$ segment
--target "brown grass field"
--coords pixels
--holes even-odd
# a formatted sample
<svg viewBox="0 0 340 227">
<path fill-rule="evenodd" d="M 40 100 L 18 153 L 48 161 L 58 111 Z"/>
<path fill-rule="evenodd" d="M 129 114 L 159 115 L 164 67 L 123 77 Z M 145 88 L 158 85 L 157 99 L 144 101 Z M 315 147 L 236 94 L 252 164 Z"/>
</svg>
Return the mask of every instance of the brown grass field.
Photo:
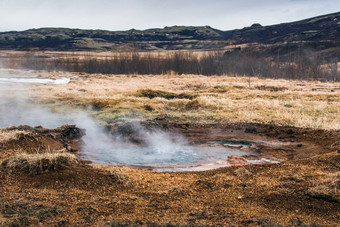
<svg viewBox="0 0 340 227">
<path fill-rule="evenodd" d="M 103 125 L 113 127 L 120 122 L 129 122 L 137 119 L 158 124 L 187 136 L 189 142 L 214 138 L 225 139 L 236 138 L 246 140 L 269 140 L 288 144 L 283 147 L 277 146 L 260 146 L 260 155 L 282 157 L 287 161 L 279 163 L 255 165 L 238 164 L 213 170 L 192 172 L 165 172 L 91 164 L 87 161 L 80 161 L 65 148 L 69 145 L 81 152 L 81 140 L 64 136 L 65 128 L 55 130 L 22 126 L 0 130 L 0 226 L 340 226 L 340 87 L 340 82 L 330 82 L 299 80 L 267 79 L 235 75 L 213 76 L 189 75 L 177 75 L 171 71 L 165 75 L 110 75 L 40 71 L 33 74 L 53 79 L 64 77 L 72 78 L 70 84 L 56 85 L 41 84 L 30 86 L 28 99 L 58 112 L 80 109 L 87 112 Z M 28 73 L 23 70 L 8 70 L 11 75 Z"/>
<path fill-rule="evenodd" d="M 227 75 L 223 76 L 175 75 L 115 75 L 82 74 L 72 73 L 71 76 L 79 76 L 79 79 L 74 80 L 69 84 L 56 86 L 38 85 L 32 91 L 34 96 L 44 102 L 60 105 L 83 106 L 91 105 L 97 107 L 95 114 L 99 119 L 106 122 L 119 117 L 141 117 L 145 119 L 164 118 L 170 121 L 207 124 L 217 123 L 246 122 L 293 126 L 307 128 L 334 129 L 340 129 L 340 82 L 332 82 L 307 81 L 274 79 L 265 79 L 250 77 L 231 76 Z M 178 94 L 185 93 L 197 96 L 193 99 L 168 99 L 161 97 L 150 99 L 146 97 L 139 97 L 138 92 L 143 89 L 158 90 Z M 61 77 L 67 75 L 63 73 L 51 73 L 52 77 Z"/>
</svg>

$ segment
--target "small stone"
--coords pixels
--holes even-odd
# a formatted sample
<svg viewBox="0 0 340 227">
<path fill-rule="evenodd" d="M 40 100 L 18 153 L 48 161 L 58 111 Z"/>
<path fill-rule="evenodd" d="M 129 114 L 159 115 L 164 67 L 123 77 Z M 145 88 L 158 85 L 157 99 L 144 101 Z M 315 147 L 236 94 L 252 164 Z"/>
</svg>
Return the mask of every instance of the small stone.
<svg viewBox="0 0 340 227">
<path fill-rule="evenodd" d="M 281 185 L 284 186 L 288 186 L 293 185 L 293 183 L 287 182 L 282 182 Z"/>
<path fill-rule="evenodd" d="M 246 183 L 242 183 L 241 186 L 243 187 L 247 187 L 247 184 Z"/>
<path fill-rule="evenodd" d="M 257 133 L 257 129 L 253 127 L 250 127 L 245 129 L 245 133 Z"/>
<path fill-rule="evenodd" d="M 247 160 L 246 159 L 246 158 L 235 155 L 230 156 L 228 158 L 228 162 L 232 165 L 245 165 L 249 164 Z"/>
<path fill-rule="evenodd" d="M 290 129 L 289 129 L 285 132 L 288 134 L 294 134 L 295 133 L 294 130 Z"/>
</svg>

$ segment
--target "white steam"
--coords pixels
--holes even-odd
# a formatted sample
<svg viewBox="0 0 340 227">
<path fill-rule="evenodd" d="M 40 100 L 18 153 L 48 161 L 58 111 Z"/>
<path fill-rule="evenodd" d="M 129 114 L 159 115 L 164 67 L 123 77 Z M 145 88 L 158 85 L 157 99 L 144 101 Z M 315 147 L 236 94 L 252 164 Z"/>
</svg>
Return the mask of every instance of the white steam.
<svg viewBox="0 0 340 227">
<path fill-rule="evenodd" d="M 56 113 L 33 103 L 29 99 L 28 92 L 31 85 L 18 83 L 0 83 L 0 127 L 6 127 L 24 125 L 28 125 L 33 127 L 40 126 L 47 128 L 55 128 L 65 124 L 74 124 L 78 127 L 86 130 L 86 135 L 82 138 L 85 144 L 82 150 L 82 154 L 84 158 L 91 160 L 95 163 L 103 164 L 107 163 L 118 164 L 145 165 L 182 163 L 195 160 L 197 155 L 193 149 L 187 145 L 185 140 L 179 136 L 172 138 L 166 133 L 161 131 L 151 131 L 144 129 L 141 125 L 137 123 L 133 125 L 133 129 L 143 141 L 143 145 L 133 144 L 126 138 L 121 135 L 112 136 L 104 132 L 106 130 L 85 113 L 80 111 L 76 112 L 65 109 L 62 113 Z M 11 80 L 12 75 L 7 73 L 6 75 L 2 72 L 1 78 L 8 78 L 7 82 Z"/>
<path fill-rule="evenodd" d="M 55 79 L 48 79 L 30 78 L 0 78 L 0 83 L 20 83 L 37 84 L 53 84 L 57 85 L 60 84 L 67 84 L 70 82 L 70 78 L 65 78 Z"/>
<path fill-rule="evenodd" d="M 171 137 L 169 134 L 159 130 L 155 130 L 151 131 L 144 128 L 138 123 L 134 123 L 133 126 L 134 133 L 141 139 L 141 143 L 134 144 L 129 141 L 129 137 L 125 137 L 121 135 L 108 136 L 96 127 L 92 128 L 92 132 L 95 132 L 96 135 L 100 135 L 100 139 L 94 136 L 87 137 L 86 142 L 87 144 L 84 150 L 84 155 L 90 156 L 93 155 L 91 159 L 98 163 L 124 164 L 135 165 L 157 166 L 177 164 L 182 164 L 198 160 L 198 155 L 192 146 L 187 145 L 185 140 L 181 136 Z M 93 150 L 96 151 L 94 156 Z"/>
<path fill-rule="evenodd" d="M 173 165 L 179 166 L 180 168 L 199 163 L 211 163 L 220 160 L 226 160 L 228 155 L 228 150 L 219 148 L 217 149 L 211 148 L 199 148 L 188 145 L 185 139 L 179 135 L 175 136 L 170 136 L 169 134 L 159 130 L 147 130 L 138 123 L 132 124 L 132 128 L 134 135 L 140 139 L 141 143 L 130 143 L 129 136 L 125 137 L 121 134 L 112 135 L 105 132 L 104 128 L 84 112 L 64 109 L 61 113 L 55 113 L 42 106 L 37 105 L 30 101 L 28 94 L 31 84 L 11 83 L 0 83 L 0 128 L 5 127 L 24 125 L 28 125 L 33 127 L 40 126 L 47 128 L 56 128 L 66 124 L 71 124 L 86 130 L 86 135 L 82 138 L 85 144 L 82 150 L 82 157 L 97 164 L 108 164 L 135 165 L 167 167 Z M 0 78 L 12 78 L 10 74 L 1 72 Z M 229 150 L 229 155 L 234 154 L 235 150 Z M 237 154 L 244 155 L 239 150 Z"/>
</svg>

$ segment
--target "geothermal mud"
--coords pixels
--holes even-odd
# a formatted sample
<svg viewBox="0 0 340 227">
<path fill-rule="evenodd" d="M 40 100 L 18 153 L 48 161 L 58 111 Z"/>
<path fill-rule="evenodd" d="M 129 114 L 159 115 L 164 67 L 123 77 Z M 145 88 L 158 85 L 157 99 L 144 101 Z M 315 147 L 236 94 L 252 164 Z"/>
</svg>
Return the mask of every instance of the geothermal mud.
<svg viewBox="0 0 340 227">
<path fill-rule="evenodd" d="M 20 135 L 16 138 L 0 145 L 2 159 L 10 154 L 9 150 L 31 152 L 43 151 L 58 152 L 74 152 L 84 160 L 94 164 L 159 171 L 200 171 L 233 166 L 278 163 L 285 161 L 306 158 L 338 149 L 340 141 L 337 132 L 317 130 L 300 129 L 291 127 L 283 127 L 253 124 L 207 125 L 167 124 L 163 122 L 145 122 L 136 124 L 128 123 L 117 126 L 113 125 L 102 131 L 97 131 L 98 135 L 93 135 L 86 139 L 86 130 L 74 126 L 66 125 L 56 129 L 45 129 L 40 126 L 36 127 L 24 126 L 7 128 L 6 130 L 18 130 L 26 133 Z M 328 147 L 322 146 L 328 142 Z"/>
</svg>

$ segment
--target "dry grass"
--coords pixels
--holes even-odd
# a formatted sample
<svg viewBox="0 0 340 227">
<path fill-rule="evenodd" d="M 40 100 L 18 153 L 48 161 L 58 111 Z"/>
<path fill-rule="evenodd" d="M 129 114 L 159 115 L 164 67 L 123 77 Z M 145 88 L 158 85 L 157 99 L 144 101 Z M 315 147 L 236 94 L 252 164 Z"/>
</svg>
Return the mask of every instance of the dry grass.
<svg viewBox="0 0 340 227">
<path fill-rule="evenodd" d="M 113 179 L 119 183 L 123 184 L 127 184 L 127 183 L 131 182 L 131 180 L 129 176 L 120 169 L 116 167 L 112 167 L 106 171 L 106 174 L 113 178 Z"/>
<path fill-rule="evenodd" d="M 59 105 L 82 106 L 99 106 L 93 114 L 99 119 L 108 122 L 115 119 L 136 116 L 146 119 L 151 119 L 163 117 L 175 121 L 203 123 L 236 122 L 251 122 L 313 128 L 330 129 L 340 129 L 340 82 L 303 81 L 293 80 L 251 78 L 235 76 L 217 76 L 183 75 L 104 75 L 92 75 L 60 72 L 53 73 L 53 77 L 70 76 L 78 75 L 80 79 L 74 80 L 69 84 L 56 86 L 50 85 L 36 85 L 30 94 L 42 102 L 49 103 L 54 107 Z M 183 99 L 168 99 L 160 97 L 151 98 L 135 96 L 142 89 L 158 90 L 168 93 L 180 94 L 185 93 L 198 95 L 191 100 Z"/>
<path fill-rule="evenodd" d="M 340 197 L 338 192 L 337 194 L 336 191 L 330 187 L 326 185 L 318 185 L 310 188 L 309 187 L 308 194 L 313 197 L 318 198 L 334 201 L 340 201 Z"/>
<path fill-rule="evenodd" d="M 251 172 L 243 167 L 239 167 L 241 168 L 237 168 L 234 172 L 234 174 L 238 177 L 248 176 L 251 175 Z"/>
<path fill-rule="evenodd" d="M 75 155 L 67 153 L 45 153 L 41 154 L 19 154 L 15 156 L 9 158 L 1 162 L 0 167 L 8 171 L 13 172 L 23 173 L 31 175 L 38 175 L 48 171 L 54 171 L 77 166 L 79 163 L 79 159 Z"/>
<path fill-rule="evenodd" d="M 191 100 L 196 97 L 197 97 L 197 95 L 184 93 L 178 94 L 174 94 L 176 93 L 162 91 L 158 90 L 146 89 L 142 89 L 137 91 L 137 97 L 146 97 L 151 99 L 156 97 L 168 99 L 168 100 L 175 99 L 187 99 Z"/>
<path fill-rule="evenodd" d="M 336 172 L 334 173 L 330 173 L 321 175 L 319 179 L 315 179 L 314 185 L 309 188 L 307 192 L 307 194 L 313 197 L 332 201 L 339 202 L 340 202 L 340 189 L 339 191 L 340 183 L 340 172 Z"/>
<path fill-rule="evenodd" d="M 21 135 L 28 134 L 28 132 L 17 130 L 10 130 L 0 129 L 0 143 L 4 143 L 10 141 L 10 140 L 14 140 L 19 139 L 17 138 Z"/>
</svg>

